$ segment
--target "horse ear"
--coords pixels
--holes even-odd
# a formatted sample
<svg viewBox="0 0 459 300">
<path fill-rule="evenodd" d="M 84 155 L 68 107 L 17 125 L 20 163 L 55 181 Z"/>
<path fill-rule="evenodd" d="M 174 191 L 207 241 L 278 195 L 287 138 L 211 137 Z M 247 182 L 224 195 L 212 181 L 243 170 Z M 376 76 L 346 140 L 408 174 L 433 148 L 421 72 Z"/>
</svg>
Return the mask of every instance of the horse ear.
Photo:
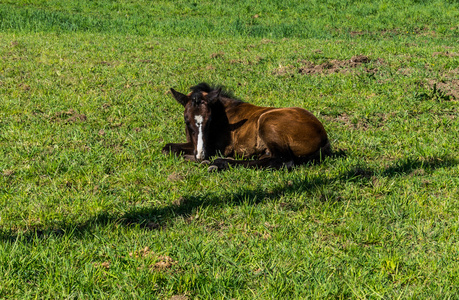
<svg viewBox="0 0 459 300">
<path fill-rule="evenodd" d="M 183 106 L 186 106 L 187 102 L 188 104 L 189 98 L 187 96 L 181 93 L 176 91 L 172 88 L 170 90 L 173 96 L 176 100 L 179 103 Z"/>
<path fill-rule="evenodd" d="M 207 102 L 210 104 L 214 103 L 220 99 L 220 94 L 222 89 L 221 88 L 217 88 L 219 89 L 214 90 L 209 93 L 208 92 L 207 98 Z"/>
</svg>

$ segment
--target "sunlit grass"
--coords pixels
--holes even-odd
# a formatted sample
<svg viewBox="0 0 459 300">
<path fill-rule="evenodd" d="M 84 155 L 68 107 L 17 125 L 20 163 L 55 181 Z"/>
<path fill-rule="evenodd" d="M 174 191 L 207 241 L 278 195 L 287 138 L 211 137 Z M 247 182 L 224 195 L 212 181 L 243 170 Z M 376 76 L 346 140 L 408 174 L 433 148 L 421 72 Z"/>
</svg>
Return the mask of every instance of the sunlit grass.
<svg viewBox="0 0 459 300">
<path fill-rule="evenodd" d="M 4 1 L 0 6 L 1 27 L 0 42 L 0 198 L 0 298 L 149 298 L 168 299 L 172 297 L 248 299 L 309 298 L 457 298 L 459 187 L 457 85 L 457 27 L 444 25 L 455 17 L 454 3 L 443 2 L 384 5 L 342 1 L 304 4 L 290 2 L 258 4 L 171 2 L 69 2 L 30 2 Z M 323 122 L 338 155 L 319 164 L 299 167 L 290 172 L 236 168 L 220 173 L 207 173 L 207 167 L 160 153 L 164 143 L 185 141 L 182 109 L 167 92 L 172 87 L 183 92 L 200 81 L 224 85 L 240 99 L 262 106 L 301 106 L 313 112 Z M 363 64 L 348 63 L 359 54 L 368 58 Z M 315 23 L 304 30 L 296 26 L 313 18 Z M 387 18 L 391 15 L 409 14 L 416 9 L 410 18 Z M 233 31 L 239 16 L 241 32 Z M 23 16 L 35 16 L 21 26 Z M 296 3 L 298 10 L 288 9 Z M 432 18 L 442 12 L 443 18 Z"/>
</svg>

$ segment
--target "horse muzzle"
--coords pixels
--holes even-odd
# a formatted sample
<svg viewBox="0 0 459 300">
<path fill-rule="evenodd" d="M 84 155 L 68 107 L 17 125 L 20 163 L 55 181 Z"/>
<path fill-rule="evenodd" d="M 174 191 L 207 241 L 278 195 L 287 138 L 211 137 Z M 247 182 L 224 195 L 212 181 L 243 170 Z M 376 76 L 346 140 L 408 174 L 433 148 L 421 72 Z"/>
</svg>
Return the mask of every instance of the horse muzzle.
<svg viewBox="0 0 459 300">
<path fill-rule="evenodd" d="M 196 160 L 200 160 L 199 161 L 206 159 L 206 154 L 204 150 L 200 151 L 196 151 L 195 156 Z"/>
</svg>

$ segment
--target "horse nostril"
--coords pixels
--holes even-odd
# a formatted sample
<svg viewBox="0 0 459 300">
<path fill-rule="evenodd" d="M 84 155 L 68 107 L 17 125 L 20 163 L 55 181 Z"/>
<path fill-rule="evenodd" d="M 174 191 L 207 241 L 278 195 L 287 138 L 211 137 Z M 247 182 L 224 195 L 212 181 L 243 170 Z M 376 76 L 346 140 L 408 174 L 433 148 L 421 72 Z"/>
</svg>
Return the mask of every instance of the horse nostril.
<svg viewBox="0 0 459 300">
<path fill-rule="evenodd" d="M 205 156 L 203 152 L 199 152 L 201 153 L 197 153 L 195 156 L 197 160 L 201 160 L 205 159 Z"/>
<path fill-rule="evenodd" d="M 206 154 L 204 150 L 196 150 L 195 153 L 195 158 L 198 160 L 204 160 L 206 158 Z"/>
</svg>

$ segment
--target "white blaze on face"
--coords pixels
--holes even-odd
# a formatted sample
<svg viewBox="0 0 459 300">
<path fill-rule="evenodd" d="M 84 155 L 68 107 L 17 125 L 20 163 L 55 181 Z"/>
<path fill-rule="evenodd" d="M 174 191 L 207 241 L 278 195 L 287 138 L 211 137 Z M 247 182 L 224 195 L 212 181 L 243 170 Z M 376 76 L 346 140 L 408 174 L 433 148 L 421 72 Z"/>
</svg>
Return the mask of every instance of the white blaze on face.
<svg viewBox="0 0 459 300">
<path fill-rule="evenodd" d="M 203 133 L 202 127 L 203 117 L 199 115 L 198 115 L 196 116 L 195 117 L 196 124 L 198 127 L 198 136 L 196 150 L 196 159 L 198 159 L 200 160 L 205 158 L 204 148 Z"/>
</svg>

